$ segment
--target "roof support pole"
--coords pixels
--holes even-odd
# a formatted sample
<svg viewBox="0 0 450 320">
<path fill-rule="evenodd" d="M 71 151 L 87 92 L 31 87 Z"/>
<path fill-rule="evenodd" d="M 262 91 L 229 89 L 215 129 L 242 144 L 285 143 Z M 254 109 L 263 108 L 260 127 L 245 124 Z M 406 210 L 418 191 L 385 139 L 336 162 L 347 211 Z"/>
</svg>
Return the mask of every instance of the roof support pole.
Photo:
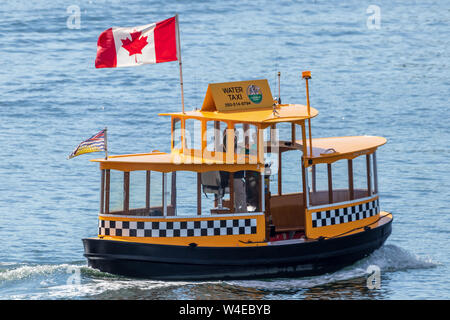
<svg viewBox="0 0 450 320">
<path fill-rule="evenodd" d="M 249 124 L 245 123 L 243 123 L 244 139 L 244 146 L 245 150 L 249 150 L 250 149 L 249 142 Z"/>
<path fill-rule="evenodd" d="M 149 211 L 150 207 L 150 194 L 151 176 L 151 171 L 147 170 L 146 173 L 146 208 L 147 212 Z"/>
<path fill-rule="evenodd" d="M 258 124 L 257 127 L 257 162 L 260 163 L 264 162 L 264 154 L 265 150 L 264 141 L 264 130 L 261 125 Z"/>
<path fill-rule="evenodd" d="M 291 123 L 291 140 L 292 144 L 295 144 L 296 142 L 296 125 L 295 123 Z"/>
<path fill-rule="evenodd" d="M 230 172 L 229 177 L 229 183 L 230 201 L 230 213 L 234 213 L 234 207 L 235 209 L 234 202 L 234 173 L 232 172 Z"/>
<path fill-rule="evenodd" d="M 354 160 L 350 159 L 348 161 L 348 176 L 349 194 L 349 200 L 353 200 L 354 198 L 354 190 L 353 171 L 353 161 Z"/>
<path fill-rule="evenodd" d="M 303 162 L 302 165 L 303 173 L 304 191 L 305 207 L 305 209 L 310 206 L 311 202 L 310 198 L 310 194 L 308 174 L 308 168 L 304 166 Z"/>
<path fill-rule="evenodd" d="M 332 177 L 332 168 L 330 163 L 327 164 L 328 178 L 328 184 L 329 202 L 330 204 L 333 203 L 333 194 Z"/>
<path fill-rule="evenodd" d="M 104 212 L 104 206 L 105 188 L 105 171 L 103 168 L 101 171 L 101 180 L 100 197 L 100 213 L 103 214 Z"/>
<path fill-rule="evenodd" d="M 105 214 L 109 214 L 110 196 L 110 169 L 106 169 L 105 172 Z"/>
<path fill-rule="evenodd" d="M 367 180 L 368 196 L 371 196 L 372 194 L 372 185 L 371 178 L 372 174 L 371 171 L 371 167 L 370 154 L 367 154 L 366 156 L 366 160 L 367 176 Z"/>
<path fill-rule="evenodd" d="M 204 156 L 207 149 L 207 121 L 205 120 L 201 120 L 201 151 L 200 158 L 203 159 L 203 154 Z"/>
<path fill-rule="evenodd" d="M 176 171 L 173 171 L 171 174 L 171 205 L 173 208 L 174 215 L 176 215 L 177 209 L 177 204 L 176 200 L 177 196 L 176 185 Z"/>
<path fill-rule="evenodd" d="M 234 123 L 232 122 L 228 122 L 227 124 L 226 137 L 226 163 L 229 164 L 233 164 L 235 160 L 235 146 L 234 142 L 235 138 Z"/>
<path fill-rule="evenodd" d="M 129 205 L 130 191 L 129 193 L 130 187 L 130 172 L 124 172 L 123 195 L 123 209 L 124 213 L 129 213 Z"/>
<path fill-rule="evenodd" d="M 378 194 L 378 184 L 377 169 L 376 152 L 377 151 L 375 151 L 372 156 L 373 163 L 373 167 L 374 185 L 374 193 L 377 194 Z"/>
<path fill-rule="evenodd" d="M 220 121 L 214 121 L 214 151 L 217 152 L 222 152 L 223 150 L 224 149 L 220 147 L 222 142 L 220 138 L 221 137 L 221 133 L 220 129 L 221 129 Z"/>
<path fill-rule="evenodd" d="M 312 165 L 312 191 L 314 194 L 317 190 L 316 185 L 316 165 Z"/>
<path fill-rule="evenodd" d="M 164 171 L 162 174 L 162 202 L 163 212 L 163 216 L 167 216 L 167 201 L 166 197 L 167 189 L 167 175 Z"/>
<path fill-rule="evenodd" d="M 278 195 L 282 195 L 282 154 L 280 150 L 278 148 Z"/>
<path fill-rule="evenodd" d="M 202 209 L 201 192 L 201 174 L 199 171 L 197 174 L 197 215 L 201 215 Z"/>
<path fill-rule="evenodd" d="M 186 141 L 185 134 L 186 136 L 185 123 L 185 119 L 183 118 L 179 119 L 181 120 L 181 152 L 183 155 L 186 148 Z"/>
</svg>

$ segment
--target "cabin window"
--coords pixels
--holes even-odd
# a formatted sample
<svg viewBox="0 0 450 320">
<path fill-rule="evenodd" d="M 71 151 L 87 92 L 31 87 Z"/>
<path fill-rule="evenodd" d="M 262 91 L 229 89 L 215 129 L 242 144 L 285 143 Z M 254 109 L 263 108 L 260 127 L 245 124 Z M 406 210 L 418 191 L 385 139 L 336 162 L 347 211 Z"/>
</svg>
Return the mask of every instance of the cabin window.
<svg viewBox="0 0 450 320">
<path fill-rule="evenodd" d="M 313 165 L 308 168 L 308 175 L 310 190 L 310 205 L 314 206 L 355 200 L 368 197 L 377 193 L 377 186 L 376 163 L 374 164 L 374 160 L 373 155 L 362 155 L 350 160 L 344 159 L 328 164 L 317 164 Z"/>
<path fill-rule="evenodd" d="M 101 197 L 101 213 L 128 216 L 169 216 L 225 214 L 256 212 L 261 212 L 263 207 L 261 176 L 259 172 L 249 171 L 244 171 L 233 173 L 221 171 L 214 171 L 202 173 L 190 172 L 174 172 L 164 173 L 153 171 L 139 171 L 125 172 L 113 170 L 103 170 L 103 184 L 101 189 L 104 193 Z M 177 185 L 183 192 L 177 192 Z"/>
<path fill-rule="evenodd" d="M 109 198 L 109 209 L 110 213 L 122 211 L 123 207 L 123 193 L 124 175 L 122 171 L 110 170 L 109 169 L 110 175 Z"/>
<path fill-rule="evenodd" d="M 235 153 L 240 156 L 247 156 L 249 155 L 257 157 L 257 133 L 258 131 L 256 126 L 249 124 L 241 123 L 239 124 L 235 124 L 234 133 L 235 131 Z"/>
<path fill-rule="evenodd" d="M 181 123 L 181 119 L 177 118 L 173 118 L 172 121 L 172 129 L 173 149 L 182 149 L 182 141 L 181 137 L 182 137 Z"/>
<path fill-rule="evenodd" d="M 150 171 L 141 171 L 125 172 L 113 170 L 105 170 L 105 177 L 102 189 L 104 193 L 101 199 L 101 212 L 107 214 L 149 216 L 159 216 L 166 215 L 170 216 L 175 214 L 176 190 L 171 186 L 175 186 L 176 180 L 176 173 L 165 173 Z"/>
<path fill-rule="evenodd" d="M 212 171 L 200 173 L 185 171 L 179 171 L 177 174 L 177 184 L 181 191 L 172 196 L 172 202 L 175 206 L 176 216 L 182 216 L 224 214 L 255 212 L 261 212 L 263 206 L 261 196 L 262 187 L 260 182 L 261 176 L 258 172 L 248 171 L 237 173 L 233 173 L 222 171 Z"/>
<path fill-rule="evenodd" d="M 226 122 L 216 121 L 207 121 L 206 126 L 206 132 L 205 136 L 206 142 L 206 147 L 207 151 L 212 152 L 224 152 L 224 148 L 223 144 L 224 140 L 224 133 L 226 132 L 227 126 Z"/>
<path fill-rule="evenodd" d="M 198 214 L 220 214 L 258 212 L 262 212 L 262 193 L 261 176 L 259 172 L 249 171 L 230 172 L 220 171 L 211 171 L 198 174 L 200 192 L 206 196 L 201 198 L 201 205 L 202 211 Z"/>
<path fill-rule="evenodd" d="M 299 150 L 301 146 L 297 145 L 298 149 L 295 149 L 296 133 L 296 126 L 287 122 L 269 126 L 264 130 L 265 152 L 265 161 L 270 167 L 271 176 L 270 183 L 271 193 L 280 195 L 284 193 L 297 193 L 302 191 L 301 157 L 303 149 Z"/>
<path fill-rule="evenodd" d="M 377 167 L 376 152 L 375 152 L 371 155 L 372 161 L 373 177 L 373 181 L 374 189 L 373 187 L 374 193 L 374 194 L 378 194 L 379 190 L 378 189 L 378 178 Z"/>
<path fill-rule="evenodd" d="M 298 150 L 289 150 L 291 151 L 282 152 L 281 157 L 281 176 L 282 186 L 281 190 L 280 190 L 282 194 L 288 193 L 297 193 L 302 192 L 303 188 L 302 183 L 302 176 L 301 172 L 302 162 L 302 151 Z"/>
<path fill-rule="evenodd" d="M 185 144 L 186 149 L 194 149 L 201 150 L 201 145 L 202 129 L 201 122 L 200 120 L 192 119 L 186 119 L 185 122 L 185 128 L 184 132 Z"/>
<path fill-rule="evenodd" d="M 234 130 L 235 140 L 235 144 L 234 151 L 235 149 L 235 154 L 240 155 L 244 155 L 249 153 L 249 137 L 247 136 L 247 132 L 244 124 L 240 123 L 239 124 L 235 124 Z"/>
<path fill-rule="evenodd" d="M 350 200 L 348 175 L 348 162 L 346 159 L 342 159 L 331 164 L 332 176 L 333 201 L 333 203 L 341 202 Z"/>
<path fill-rule="evenodd" d="M 354 198 L 354 199 L 363 198 L 369 196 L 368 191 L 368 181 L 369 183 L 368 177 L 367 162 L 366 155 L 362 155 L 350 160 L 352 161 L 353 173 Z"/>
<path fill-rule="evenodd" d="M 276 127 L 278 134 L 277 134 L 279 142 L 280 141 L 287 142 L 291 142 L 292 140 L 292 127 L 291 123 L 284 122 L 282 123 L 278 123 Z"/>
<path fill-rule="evenodd" d="M 144 208 L 146 203 L 146 176 L 146 171 L 135 171 L 130 173 L 129 192 L 129 206 L 130 210 L 141 208 Z"/>
<path fill-rule="evenodd" d="M 334 202 L 333 199 L 336 195 L 334 193 L 333 187 L 332 171 L 331 164 L 321 163 L 310 166 L 307 171 L 309 183 L 309 187 L 310 205 L 313 206 L 326 204 Z M 329 191 L 331 186 L 331 192 Z"/>
<path fill-rule="evenodd" d="M 264 151 L 264 161 L 267 167 L 267 173 L 269 176 L 269 189 L 272 194 L 277 193 L 278 187 L 278 166 L 279 162 L 278 153 L 278 144 L 275 142 L 279 140 L 278 139 L 277 131 L 275 126 L 270 126 L 264 129 L 263 128 Z"/>
</svg>

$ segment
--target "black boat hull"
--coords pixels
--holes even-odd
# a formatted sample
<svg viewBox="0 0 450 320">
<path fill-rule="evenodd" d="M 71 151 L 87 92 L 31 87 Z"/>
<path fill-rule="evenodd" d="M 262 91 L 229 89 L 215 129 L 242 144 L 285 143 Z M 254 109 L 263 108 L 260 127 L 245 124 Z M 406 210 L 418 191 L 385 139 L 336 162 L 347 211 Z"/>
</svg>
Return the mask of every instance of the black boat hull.
<svg viewBox="0 0 450 320">
<path fill-rule="evenodd" d="M 367 256 L 382 245 L 391 233 L 392 219 L 380 226 L 351 235 L 328 239 L 291 244 L 250 247 L 209 247 L 162 245 L 98 239 L 94 238 L 83 239 L 85 254 L 89 266 L 104 272 L 130 277 L 164 280 L 214 280 L 247 279 L 310 276 L 333 272 L 351 264 Z"/>
</svg>

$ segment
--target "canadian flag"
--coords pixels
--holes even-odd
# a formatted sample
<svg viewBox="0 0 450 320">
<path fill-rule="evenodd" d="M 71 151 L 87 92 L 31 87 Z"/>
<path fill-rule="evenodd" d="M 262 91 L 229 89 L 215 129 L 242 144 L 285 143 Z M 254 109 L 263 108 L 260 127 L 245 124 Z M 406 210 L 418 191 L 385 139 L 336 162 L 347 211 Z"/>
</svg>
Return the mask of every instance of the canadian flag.
<svg viewBox="0 0 450 320">
<path fill-rule="evenodd" d="M 97 54 L 95 62 L 96 68 L 107 68 L 116 67 L 135 66 L 144 64 L 159 63 L 178 60 L 177 47 L 177 31 L 178 25 L 176 16 L 160 22 L 141 26 L 131 27 L 113 27 L 102 32 L 98 40 L 97 47 Z"/>
</svg>

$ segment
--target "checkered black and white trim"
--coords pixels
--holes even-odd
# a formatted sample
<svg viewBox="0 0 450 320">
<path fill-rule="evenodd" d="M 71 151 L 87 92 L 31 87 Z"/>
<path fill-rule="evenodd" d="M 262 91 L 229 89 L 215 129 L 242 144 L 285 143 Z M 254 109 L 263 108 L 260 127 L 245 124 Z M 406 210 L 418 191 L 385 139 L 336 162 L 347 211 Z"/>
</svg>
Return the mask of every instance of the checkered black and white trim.
<svg viewBox="0 0 450 320">
<path fill-rule="evenodd" d="M 314 228 L 339 224 L 355 221 L 370 217 L 376 215 L 380 212 L 379 207 L 379 200 L 377 199 L 375 200 L 361 204 L 344 208 L 335 209 L 329 210 L 325 210 L 311 213 L 312 219 L 312 225 Z"/>
<path fill-rule="evenodd" d="M 256 234 L 257 219 L 246 219 L 209 220 L 195 221 L 159 221 L 155 222 L 147 221 L 121 221 L 99 220 L 99 235 L 105 236 L 142 237 L 181 237 L 238 235 Z"/>
</svg>

